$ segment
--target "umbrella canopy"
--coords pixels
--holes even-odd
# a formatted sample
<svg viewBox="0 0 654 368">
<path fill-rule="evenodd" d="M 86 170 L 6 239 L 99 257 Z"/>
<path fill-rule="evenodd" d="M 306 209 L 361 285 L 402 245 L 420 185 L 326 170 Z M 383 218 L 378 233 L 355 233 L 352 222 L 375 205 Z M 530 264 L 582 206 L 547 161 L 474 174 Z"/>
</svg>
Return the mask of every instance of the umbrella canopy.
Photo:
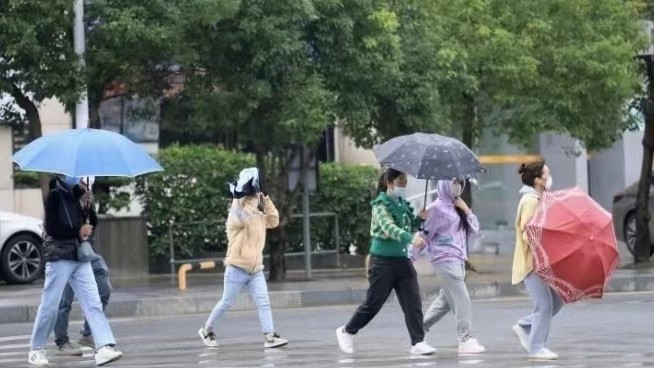
<svg viewBox="0 0 654 368">
<path fill-rule="evenodd" d="M 415 134 L 396 137 L 376 147 L 374 152 L 380 164 L 384 167 L 389 167 L 405 173 L 419 179 L 437 180 L 466 179 L 476 177 L 479 173 L 484 171 L 478 159 L 468 147 L 456 139 L 436 134 L 415 133 Z"/>
<path fill-rule="evenodd" d="M 601 298 L 608 283 L 619 261 L 616 238 L 610 214 L 585 193 L 581 188 L 575 188 L 554 192 L 546 192 L 542 195 L 539 207 L 527 226 L 527 235 L 533 252 L 535 272 L 567 303 L 590 298 Z"/>
<path fill-rule="evenodd" d="M 119 134 L 103 130 L 87 128 L 88 129 L 73 129 L 41 137 L 30 143 L 13 156 L 13 160 L 23 170 L 50 173 L 63 174 L 73 177 L 98 176 L 110 176 L 133 177 L 152 172 L 163 171 L 162 167 L 143 149 L 128 139 Z"/>
</svg>

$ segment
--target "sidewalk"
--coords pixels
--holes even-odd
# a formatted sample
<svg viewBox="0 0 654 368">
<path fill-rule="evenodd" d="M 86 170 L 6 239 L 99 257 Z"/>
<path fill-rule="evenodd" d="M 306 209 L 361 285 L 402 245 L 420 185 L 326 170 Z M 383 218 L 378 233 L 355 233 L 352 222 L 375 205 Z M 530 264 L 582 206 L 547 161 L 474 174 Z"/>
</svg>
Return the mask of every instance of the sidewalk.
<svg viewBox="0 0 654 368">
<path fill-rule="evenodd" d="M 137 280 L 111 279 L 114 286 L 107 313 L 111 317 L 157 316 L 202 313 L 209 313 L 222 294 L 222 274 L 212 273 L 188 273 L 187 291 L 180 292 L 169 276 L 154 276 Z M 306 281 L 302 272 L 290 272 L 285 282 L 269 283 L 271 303 L 274 309 L 346 304 L 359 304 L 364 298 L 368 283 L 361 268 L 344 270 L 315 270 L 311 281 Z M 471 297 L 477 299 L 520 296 L 525 295 L 523 288 L 510 285 L 511 258 L 506 255 L 474 255 L 471 260 L 479 272 L 470 274 L 467 281 Z M 0 285 L 0 323 L 33 322 L 39 303 L 42 283 L 26 286 L 14 286 Z M 609 288 L 610 292 L 645 291 L 654 291 L 654 269 L 618 269 L 614 275 Z M 431 301 L 436 295 L 439 289 L 437 281 L 431 272 L 431 266 L 425 261 L 420 261 L 416 266 L 424 302 Z M 232 310 L 243 310 L 254 309 L 255 305 L 249 296 L 242 294 Z M 79 307 L 74 305 L 71 318 L 77 319 L 81 318 Z M 391 294 L 391 299 L 394 303 L 395 296 Z"/>
</svg>

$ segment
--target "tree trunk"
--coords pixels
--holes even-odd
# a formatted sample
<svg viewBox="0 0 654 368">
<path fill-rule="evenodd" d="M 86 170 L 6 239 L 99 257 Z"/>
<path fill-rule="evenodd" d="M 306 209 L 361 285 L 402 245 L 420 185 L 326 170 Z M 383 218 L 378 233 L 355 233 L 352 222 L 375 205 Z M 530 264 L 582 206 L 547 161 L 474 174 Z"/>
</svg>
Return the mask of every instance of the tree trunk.
<svg viewBox="0 0 654 368">
<path fill-rule="evenodd" d="M 284 281 L 286 277 L 286 267 L 285 256 L 288 239 L 286 235 L 285 226 L 281 226 L 273 231 L 270 244 L 270 261 L 269 280 L 273 282 L 278 281 Z"/>
<path fill-rule="evenodd" d="M 266 163 L 266 156 L 258 151 L 257 155 L 257 164 L 263 172 L 265 176 L 264 181 L 265 190 L 269 193 L 276 204 L 279 212 L 280 220 L 279 227 L 271 232 L 271 236 L 269 239 L 270 260 L 269 267 L 269 281 L 283 281 L 286 277 L 286 268 L 285 255 L 288 244 L 288 237 L 286 231 L 286 227 L 289 223 L 291 214 L 294 212 L 297 205 L 297 197 L 299 185 L 292 192 L 288 191 L 288 177 L 290 169 L 290 165 L 299 153 L 297 149 L 292 149 L 289 154 L 281 154 L 275 157 L 271 157 Z"/>
<path fill-rule="evenodd" d="M 25 111 L 28 122 L 29 142 L 30 142 L 42 136 L 42 129 L 40 117 L 38 109 L 33 101 L 28 98 L 17 85 L 12 84 L 12 88 L 11 95 L 21 109 L 25 110 Z M 39 176 L 39 180 L 42 196 L 42 200 L 44 204 L 49 192 L 49 175 L 40 173 Z"/>
<path fill-rule="evenodd" d="M 255 148 L 256 164 L 260 172 L 259 173 L 262 179 L 263 191 L 273 199 L 278 209 L 280 217 L 280 224 L 278 228 L 270 231 L 270 236 L 268 240 L 269 248 L 269 281 L 281 281 L 285 279 L 286 270 L 285 257 L 287 241 L 283 223 L 286 221 L 285 211 L 285 194 L 279 187 L 279 180 L 274 159 L 268 163 L 263 149 Z"/>
<path fill-rule="evenodd" d="M 99 104 L 90 104 L 89 109 L 89 128 L 100 129 L 101 127 L 101 122 L 99 112 Z"/>
<path fill-rule="evenodd" d="M 652 243 L 649 229 L 650 217 L 649 208 L 650 178 L 652 174 L 652 170 L 654 155 L 654 63 L 651 58 L 646 58 L 646 63 L 648 79 L 648 95 L 644 106 L 645 118 L 645 129 L 642 142 L 643 148 L 643 155 L 636 204 L 636 240 L 634 248 L 635 258 L 635 263 L 645 262 L 649 260 L 651 253 Z"/>
</svg>

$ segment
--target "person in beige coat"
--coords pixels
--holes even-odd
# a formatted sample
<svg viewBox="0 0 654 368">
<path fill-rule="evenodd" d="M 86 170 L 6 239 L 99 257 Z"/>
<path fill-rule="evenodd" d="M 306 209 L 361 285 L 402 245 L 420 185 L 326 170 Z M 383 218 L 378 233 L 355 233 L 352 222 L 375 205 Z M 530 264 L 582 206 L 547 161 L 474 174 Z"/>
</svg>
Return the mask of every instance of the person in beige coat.
<svg viewBox="0 0 654 368">
<path fill-rule="evenodd" d="M 223 314 L 230 309 L 242 289 L 247 288 L 257 307 L 259 318 L 264 336 L 264 348 L 274 348 L 286 345 L 288 341 L 281 338 L 275 333 L 266 280 L 263 271 L 263 251 L 266 239 L 266 230 L 277 227 L 279 223 L 278 211 L 270 198 L 262 193 L 258 171 L 255 167 L 242 170 L 237 181 L 229 185 L 233 198 L 226 225 L 228 247 L 224 263 L 226 267 L 224 278 L 224 286 L 222 298 L 213 309 L 204 327 L 199 330 L 199 334 L 206 347 L 218 347 L 214 330 Z"/>
</svg>

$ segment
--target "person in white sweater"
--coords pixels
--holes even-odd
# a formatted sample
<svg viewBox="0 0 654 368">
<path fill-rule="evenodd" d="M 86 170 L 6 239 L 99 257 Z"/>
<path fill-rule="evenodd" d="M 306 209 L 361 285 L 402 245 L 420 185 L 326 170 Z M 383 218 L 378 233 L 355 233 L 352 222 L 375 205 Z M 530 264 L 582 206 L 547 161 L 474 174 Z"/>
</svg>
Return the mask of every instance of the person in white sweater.
<svg viewBox="0 0 654 368">
<path fill-rule="evenodd" d="M 258 170 L 254 167 L 241 171 L 238 181 L 230 184 L 230 188 L 233 198 L 226 225 L 228 247 L 224 263 L 226 267 L 224 277 L 224 286 L 222 298 L 213 309 L 204 327 L 199 329 L 199 334 L 204 344 L 208 347 L 219 347 L 214 331 L 222 315 L 230 309 L 242 289 L 246 287 L 256 304 L 264 338 L 264 348 L 277 348 L 285 345 L 289 342 L 275 333 L 266 280 L 263 271 L 263 253 L 266 237 L 266 230 L 277 227 L 279 223 L 279 214 L 274 204 L 270 198 L 262 193 Z M 260 203 L 263 207 L 263 211 L 258 210 Z"/>
</svg>

